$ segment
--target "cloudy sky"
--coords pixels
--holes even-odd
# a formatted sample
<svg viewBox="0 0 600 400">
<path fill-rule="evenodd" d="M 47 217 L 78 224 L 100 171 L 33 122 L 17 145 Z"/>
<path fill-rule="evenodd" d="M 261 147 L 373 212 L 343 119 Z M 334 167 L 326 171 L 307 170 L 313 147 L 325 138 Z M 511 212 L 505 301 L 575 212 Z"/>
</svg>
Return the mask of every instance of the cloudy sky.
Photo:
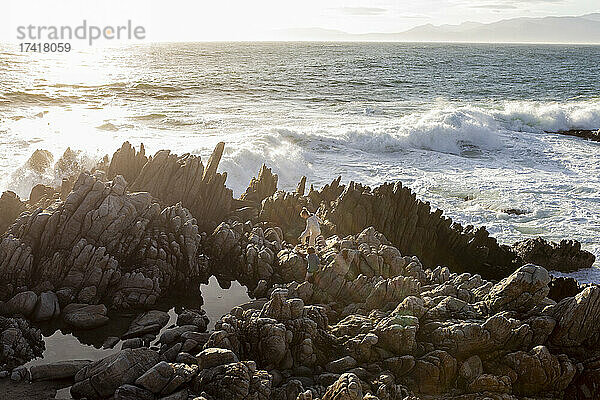
<svg viewBox="0 0 600 400">
<path fill-rule="evenodd" d="M 292 2 L 288 0 L 171 0 L 167 1 L 131 0 L 108 0 L 98 1 L 62 0 L 54 3 L 44 0 L 11 0 L 3 3 L 4 11 L 0 17 L 0 41 L 15 41 L 16 27 L 22 25 L 75 25 L 85 18 L 91 23 L 99 25 L 116 25 L 126 23 L 129 18 L 136 24 L 145 26 L 148 39 L 153 41 L 250 40 L 265 37 L 265 33 L 278 29 L 316 27 L 341 30 L 351 33 L 382 32 L 400 32 L 421 24 L 456 24 L 467 21 L 490 22 L 502 19 L 522 16 L 535 17 L 553 15 L 579 15 L 600 11 L 600 5 L 597 0 L 374 0 L 305 0 Z"/>
</svg>

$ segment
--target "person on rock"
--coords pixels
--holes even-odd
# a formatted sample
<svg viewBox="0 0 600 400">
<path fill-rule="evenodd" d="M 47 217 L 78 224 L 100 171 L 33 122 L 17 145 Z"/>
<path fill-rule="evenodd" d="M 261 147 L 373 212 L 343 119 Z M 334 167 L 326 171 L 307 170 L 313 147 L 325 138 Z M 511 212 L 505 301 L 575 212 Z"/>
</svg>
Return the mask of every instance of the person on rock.
<svg viewBox="0 0 600 400">
<path fill-rule="evenodd" d="M 299 239 L 300 243 L 304 244 L 307 237 L 308 239 L 308 245 L 314 247 L 316 242 L 317 237 L 321 234 L 320 224 L 323 222 L 318 218 L 316 214 L 311 214 L 305 206 L 300 212 L 300 216 L 306 220 L 306 227 L 298 239 Z"/>
<path fill-rule="evenodd" d="M 307 281 L 311 279 L 313 275 L 319 268 L 319 258 L 314 247 L 310 246 L 307 249 L 307 261 L 308 263 L 306 279 Z"/>
</svg>

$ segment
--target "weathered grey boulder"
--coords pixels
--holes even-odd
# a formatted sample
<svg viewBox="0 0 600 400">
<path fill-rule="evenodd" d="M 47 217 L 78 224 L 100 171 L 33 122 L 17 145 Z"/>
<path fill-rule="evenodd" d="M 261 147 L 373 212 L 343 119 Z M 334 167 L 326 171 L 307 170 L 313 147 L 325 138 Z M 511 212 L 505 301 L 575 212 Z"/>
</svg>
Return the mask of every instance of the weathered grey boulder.
<svg viewBox="0 0 600 400">
<path fill-rule="evenodd" d="M 207 348 L 202 351 L 196 356 L 197 362 L 201 369 L 212 368 L 220 365 L 233 363 L 238 362 L 238 358 L 231 350 L 218 348 Z"/>
<path fill-rule="evenodd" d="M 155 397 L 153 393 L 145 389 L 130 384 L 126 384 L 117 388 L 114 395 L 114 400 L 155 400 Z"/>
<path fill-rule="evenodd" d="M 4 314 L 9 315 L 20 314 L 26 317 L 30 316 L 34 310 L 38 300 L 38 296 L 32 291 L 26 291 L 15 294 L 10 300 L 5 303 L 4 308 Z"/>
<path fill-rule="evenodd" d="M 567 348 L 585 345 L 588 346 L 597 346 L 600 338 L 600 325 L 598 322 L 598 315 L 600 315 L 600 286 L 594 285 L 586 288 L 574 297 L 570 297 L 566 298 L 557 304 L 546 308 L 544 313 L 556 319 L 557 323 L 550 339 L 554 345 Z"/>
<path fill-rule="evenodd" d="M 122 349 L 130 349 L 139 348 L 143 347 L 144 343 L 142 339 L 143 338 L 130 338 L 132 339 L 127 339 L 122 342 L 121 350 Z"/>
<path fill-rule="evenodd" d="M 345 373 L 340 376 L 332 385 L 328 387 L 321 400 L 361 400 L 363 397 L 363 390 L 359 379 L 354 373 Z"/>
<path fill-rule="evenodd" d="M 155 351 L 145 348 L 137 349 L 126 349 L 95 362 L 85 367 L 78 372 L 75 377 L 75 382 L 71 388 L 71 395 L 75 398 L 101 399 L 111 396 L 121 385 L 134 383 L 141 376 L 160 361 L 160 355 Z"/>
<path fill-rule="evenodd" d="M 63 319 L 66 324 L 78 329 L 93 329 L 106 324 L 109 320 L 106 306 L 102 304 L 95 305 L 77 304 L 73 303 L 66 306 L 63 310 Z"/>
<path fill-rule="evenodd" d="M 325 367 L 326 370 L 333 373 L 340 374 L 345 372 L 357 366 L 357 361 L 349 355 L 340 359 L 328 363 Z"/>
<path fill-rule="evenodd" d="M 198 332 L 205 332 L 209 323 L 209 319 L 204 310 L 187 309 L 178 315 L 176 322 L 177 326 L 190 325 L 195 325 Z"/>
<path fill-rule="evenodd" d="M 39 299 L 33 313 L 33 320 L 38 321 L 45 321 L 50 320 L 56 316 L 60 315 L 60 305 L 57 296 L 53 292 L 49 291 L 40 294 Z"/>
<path fill-rule="evenodd" d="M 181 386 L 186 384 L 194 379 L 198 373 L 199 367 L 194 364 L 190 365 L 183 363 L 170 363 L 171 366 L 174 371 L 174 375 L 164 388 L 161 390 L 161 394 L 165 395 L 170 394 L 178 390 Z"/>
<path fill-rule="evenodd" d="M 162 360 L 147 371 L 135 381 L 135 384 L 148 390 L 154 393 L 160 393 L 172 379 L 175 373 L 173 367 L 168 363 Z"/>
<path fill-rule="evenodd" d="M 167 312 L 156 310 L 151 310 L 137 316 L 131 323 L 128 331 L 120 337 L 123 339 L 128 339 L 143 336 L 147 334 L 156 334 L 168 323 L 170 318 Z"/>
<path fill-rule="evenodd" d="M 70 360 L 68 361 L 61 361 L 45 364 L 37 365 L 30 367 L 30 372 L 32 381 L 36 381 L 60 379 L 72 378 L 83 368 L 92 363 L 90 360 Z"/>
<path fill-rule="evenodd" d="M 526 312 L 539 303 L 548 295 L 549 291 L 550 276 L 545 268 L 529 264 L 521 267 L 514 272 L 508 277 L 502 280 L 491 289 L 485 300 L 492 313 L 503 311 L 511 311 Z"/>
</svg>

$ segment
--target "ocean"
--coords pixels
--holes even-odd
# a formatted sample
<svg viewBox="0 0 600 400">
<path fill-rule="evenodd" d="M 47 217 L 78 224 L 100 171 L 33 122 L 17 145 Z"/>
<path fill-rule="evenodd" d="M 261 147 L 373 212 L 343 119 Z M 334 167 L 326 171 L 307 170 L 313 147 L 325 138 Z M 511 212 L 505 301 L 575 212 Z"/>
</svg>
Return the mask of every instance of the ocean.
<svg viewBox="0 0 600 400">
<path fill-rule="evenodd" d="M 355 180 L 371 185 L 398 180 L 461 224 L 483 225 L 504 244 L 539 235 L 550 240 L 577 239 L 600 259 L 600 143 L 548 133 L 564 129 L 600 129 L 600 46 L 508 45 L 375 43 L 180 43 L 176 44 L 150 44 L 117 48 L 83 48 L 67 54 L 19 53 L 17 45 L 0 45 L 0 191 L 11 189 L 24 199 L 36 183 L 58 184 L 62 175 L 54 168 L 40 174 L 24 165 L 35 149 L 49 150 L 56 161 L 68 146 L 77 152 L 80 164 L 90 166 L 106 154 L 111 155 L 126 139 L 136 146 L 143 142 L 149 154 L 165 148 L 180 154 L 188 152 L 207 157 L 219 140 L 228 143 L 220 169 L 228 172 L 228 184 L 239 196 L 264 162 L 279 175 L 279 188 L 293 189 L 303 174 L 311 185 L 320 186 L 341 175 L 344 182 Z M 594 268 L 571 274 L 583 282 L 600 282 L 600 269 Z M 523 215 L 507 214 L 508 209 L 519 209 Z"/>
</svg>

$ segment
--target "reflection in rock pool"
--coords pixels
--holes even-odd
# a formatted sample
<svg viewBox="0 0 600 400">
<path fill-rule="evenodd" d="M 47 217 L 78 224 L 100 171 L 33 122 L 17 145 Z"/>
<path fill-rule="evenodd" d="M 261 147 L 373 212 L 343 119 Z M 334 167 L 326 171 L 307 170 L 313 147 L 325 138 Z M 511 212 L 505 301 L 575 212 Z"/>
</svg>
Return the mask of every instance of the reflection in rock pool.
<svg viewBox="0 0 600 400">
<path fill-rule="evenodd" d="M 138 314 L 134 312 L 127 313 L 111 314 L 109 323 L 102 327 L 90 330 L 84 330 L 72 331 L 61 324 L 44 324 L 40 326 L 43 334 L 46 347 L 42 357 L 31 361 L 26 366 L 31 366 L 69 360 L 98 360 L 121 350 L 122 340 L 118 341 L 112 348 L 103 348 L 104 343 L 108 337 L 120 338 L 128 329 L 131 322 Z M 252 300 L 247 293 L 247 289 L 236 281 L 219 283 L 213 275 L 207 284 L 200 285 L 199 295 L 192 295 L 177 299 L 173 298 L 167 299 L 153 308 L 167 311 L 170 318 L 168 323 L 162 328 L 157 337 L 164 331 L 175 324 L 178 315 L 184 308 L 201 308 L 205 310 L 210 320 L 208 330 L 214 329 L 215 324 L 220 318 L 234 307 Z M 57 391 L 56 399 L 70 399 L 69 386 Z"/>
<path fill-rule="evenodd" d="M 215 324 L 222 316 L 230 311 L 234 307 L 245 303 L 251 301 L 246 288 L 236 281 L 232 281 L 229 288 L 222 288 L 215 277 L 211 276 L 207 285 L 201 285 L 200 288 L 204 302 L 203 308 L 206 312 L 210 321 L 208 328 L 210 330 L 214 329 Z"/>
</svg>

